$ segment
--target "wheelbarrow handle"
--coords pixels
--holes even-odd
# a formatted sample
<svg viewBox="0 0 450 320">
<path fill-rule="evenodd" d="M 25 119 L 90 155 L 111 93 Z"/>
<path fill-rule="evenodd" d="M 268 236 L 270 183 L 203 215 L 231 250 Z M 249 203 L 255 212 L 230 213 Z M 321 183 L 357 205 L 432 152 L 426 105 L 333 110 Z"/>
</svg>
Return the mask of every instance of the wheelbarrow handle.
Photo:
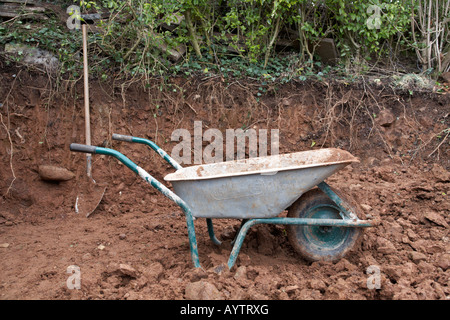
<svg viewBox="0 0 450 320">
<path fill-rule="evenodd" d="M 117 159 L 138 175 L 150 185 L 159 191 L 166 197 L 173 201 L 184 211 L 186 218 L 191 250 L 191 254 L 195 267 L 200 267 L 200 264 L 198 256 L 197 244 L 195 234 L 195 230 L 192 213 L 188 205 L 177 195 L 153 177 L 147 172 L 121 153 L 113 149 L 72 143 L 70 146 L 71 151 L 91 153 L 112 156 Z"/>
<path fill-rule="evenodd" d="M 115 140 L 129 142 L 133 142 L 133 137 L 131 136 L 119 134 L 114 133 L 113 135 L 112 133 L 112 139 Z"/>
<path fill-rule="evenodd" d="M 96 152 L 96 146 L 87 145 L 81 144 L 74 143 L 70 144 L 70 149 L 71 151 L 88 153 L 95 154 Z"/>
<path fill-rule="evenodd" d="M 129 142 L 144 144 L 149 146 L 155 151 L 166 161 L 173 167 L 177 170 L 181 169 L 183 167 L 171 157 L 162 149 L 152 141 L 147 139 L 131 136 L 119 134 L 114 133 L 113 135 L 112 133 L 112 139 L 115 140 Z"/>
<path fill-rule="evenodd" d="M 127 157 L 121 153 L 113 149 L 101 147 L 72 143 L 70 146 L 70 150 L 72 151 L 89 153 L 113 156 L 146 181 L 155 188 L 177 204 L 190 214 L 190 210 L 185 202 L 174 193 L 154 178 L 147 172 L 142 168 L 137 165 Z"/>
</svg>

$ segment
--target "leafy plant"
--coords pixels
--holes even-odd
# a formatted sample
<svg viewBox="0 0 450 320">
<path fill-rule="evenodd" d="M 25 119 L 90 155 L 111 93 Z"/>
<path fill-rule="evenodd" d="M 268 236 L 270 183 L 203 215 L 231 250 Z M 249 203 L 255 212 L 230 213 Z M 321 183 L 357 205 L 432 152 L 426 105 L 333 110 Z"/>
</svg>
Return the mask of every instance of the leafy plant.
<svg viewBox="0 0 450 320">
<path fill-rule="evenodd" d="M 185 76 L 219 74 L 225 78 L 249 77 L 264 82 L 285 82 L 295 79 L 302 81 L 312 78 L 321 80 L 327 76 L 341 74 L 347 78 L 369 71 L 369 60 L 399 61 L 401 54 L 417 55 L 424 68 L 445 71 L 450 62 L 448 52 L 448 20 L 450 16 L 450 0 L 431 2 L 423 0 L 356 0 L 351 2 L 343 0 L 183 0 L 128 0 L 65 1 L 65 6 L 78 5 L 82 13 L 109 12 L 109 18 L 97 21 L 88 38 L 90 75 L 104 80 L 121 78 L 134 80 L 180 74 Z M 70 30 L 54 16 L 50 15 L 46 22 L 34 22 L 18 18 L 0 23 L 0 44 L 19 42 L 42 48 L 54 53 L 62 63 L 61 75 L 73 79 L 80 78 L 82 66 L 80 62 L 81 48 L 81 31 Z M 340 53 L 341 63 L 333 67 L 321 64 L 316 54 L 323 38 L 333 38 Z M 295 50 L 281 54 L 275 50 L 279 39 L 288 37 L 299 45 Z M 357 74 L 349 74 L 347 65 L 357 70 Z"/>
</svg>

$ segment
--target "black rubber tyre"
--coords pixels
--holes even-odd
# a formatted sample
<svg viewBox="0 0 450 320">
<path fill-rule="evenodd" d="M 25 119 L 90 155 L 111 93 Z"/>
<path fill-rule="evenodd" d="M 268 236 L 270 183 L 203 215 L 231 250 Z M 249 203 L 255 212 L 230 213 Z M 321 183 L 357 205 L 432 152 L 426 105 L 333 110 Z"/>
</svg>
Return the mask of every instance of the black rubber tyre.
<svg viewBox="0 0 450 320">
<path fill-rule="evenodd" d="M 330 227 L 316 226 L 288 225 L 287 228 L 288 239 L 294 250 L 304 257 L 307 261 L 328 261 L 335 262 L 339 260 L 352 250 L 359 241 L 362 232 L 362 228 L 354 227 Z M 319 189 L 312 189 L 301 196 L 288 210 L 288 217 L 295 218 L 313 218 L 318 219 L 322 218 L 333 219 L 343 219 L 339 214 L 339 210 L 334 202 L 324 193 Z M 339 193 L 333 189 L 341 199 L 354 206 L 354 202 L 345 198 Z"/>
</svg>

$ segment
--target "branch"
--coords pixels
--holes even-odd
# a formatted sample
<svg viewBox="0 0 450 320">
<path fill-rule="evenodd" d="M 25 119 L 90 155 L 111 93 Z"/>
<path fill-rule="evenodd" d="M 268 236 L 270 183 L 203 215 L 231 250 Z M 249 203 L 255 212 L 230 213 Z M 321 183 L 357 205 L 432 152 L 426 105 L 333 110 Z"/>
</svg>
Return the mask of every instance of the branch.
<svg viewBox="0 0 450 320">
<path fill-rule="evenodd" d="M 270 54 L 271 49 L 277 37 L 279 32 L 280 18 L 281 17 L 278 17 L 273 35 L 271 40 L 266 50 L 265 57 L 264 68 L 266 68 Z"/>
<path fill-rule="evenodd" d="M 188 29 L 192 44 L 195 52 L 198 58 L 200 58 L 202 57 L 200 49 L 195 32 L 194 26 L 193 26 L 191 18 L 191 13 L 189 9 L 185 11 L 184 16 L 185 14 L 186 25 Z"/>
</svg>

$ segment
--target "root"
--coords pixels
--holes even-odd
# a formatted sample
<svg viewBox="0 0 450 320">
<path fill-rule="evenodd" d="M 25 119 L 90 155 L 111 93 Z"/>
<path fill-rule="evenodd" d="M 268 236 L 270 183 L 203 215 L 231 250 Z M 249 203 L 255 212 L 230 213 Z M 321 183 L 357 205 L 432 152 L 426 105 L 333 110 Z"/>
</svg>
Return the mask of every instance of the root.
<svg viewBox="0 0 450 320">
<path fill-rule="evenodd" d="M 2 124 L 6 131 L 6 133 L 8 136 L 9 144 L 11 148 L 11 151 L 9 157 L 9 165 L 11 169 L 11 172 L 13 176 L 13 179 L 10 184 L 8 188 L 3 196 L 6 197 L 11 189 L 13 185 L 15 180 L 16 180 L 16 176 L 14 172 L 13 161 L 13 157 L 14 151 L 11 135 L 9 132 L 8 128 L 3 120 L 3 116 L 0 112 L 0 120 Z"/>
<path fill-rule="evenodd" d="M 14 171 L 13 162 L 13 157 L 14 151 L 13 144 L 10 132 L 10 124 L 9 119 L 10 113 L 9 115 L 8 100 L 10 95 L 15 85 L 17 78 L 19 78 L 21 72 L 20 70 L 17 74 L 5 99 L 3 105 L 6 106 L 6 110 L 8 119 L 8 125 L 6 125 L 3 119 L 3 116 L 0 112 L 0 121 L 2 125 L 6 131 L 10 145 L 10 168 L 12 173 L 13 179 L 11 182 L 4 195 L 6 197 L 9 193 L 16 179 L 16 176 Z"/>
<path fill-rule="evenodd" d="M 10 144 L 10 168 L 12 173 L 13 179 L 10 184 L 7 190 L 4 195 L 6 197 L 11 189 L 16 179 L 16 178 L 13 166 L 13 156 L 14 152 L 13 145 L 10 133 L 7 126 L 6 125 L 3 120 L 3 116 L 0 112 L 0 120 L 2 125 L 5 129 L 7 133 Z"/>
<path fill-rule="evenodd" d="M 429 157 L 435 153 L 437 151 L 438 151 L 441 146 L 446 140 L 450 133 L 450 128 L 448 128 L 442 132 L 447 132 L 446 136 L 444 138 L 439 144 L 428 156 Z M 438 153 L 438 159 L 439 157 L 439 151 Z"/>
</svg>

